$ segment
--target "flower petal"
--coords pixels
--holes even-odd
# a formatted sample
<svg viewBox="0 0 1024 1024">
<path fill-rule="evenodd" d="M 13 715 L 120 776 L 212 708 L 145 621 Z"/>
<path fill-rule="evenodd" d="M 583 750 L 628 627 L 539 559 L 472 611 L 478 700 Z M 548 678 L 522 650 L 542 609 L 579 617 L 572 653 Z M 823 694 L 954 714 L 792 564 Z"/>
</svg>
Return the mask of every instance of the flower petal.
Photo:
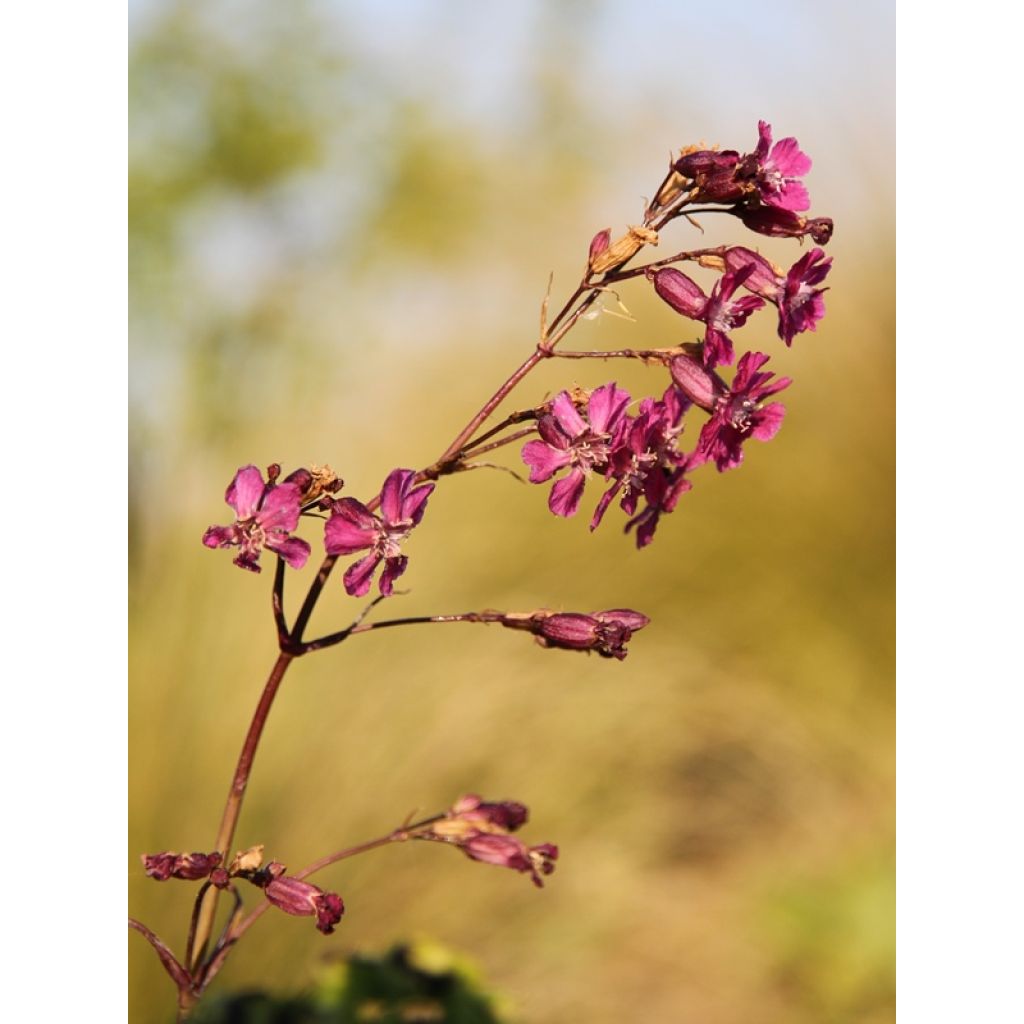
<svg viewBox="0 0 1024 1024">
<path fill-rule="evenodd" d="M 425 511 L 426 501 L 435 489 L 435 484 L 429 483 L 412 490 L 404 499 L 402 505 L 402 519 L 411 521 L 414 526 L 419 524 Z"/>
<path fill-rule="evenodd" d="M 630 396 L 627 391 L 617 388 L 614 382 L 598 388 L 591 394 L 588 405 L 588 414 L 593 431 L 600 434 L 613 432 L 630 402 Z"/>
<path fill-rule="evenodd" d="M 381 492 L 381 516 L 386 523 L 391 524 L 397 523 L 403 518 L 402 507 L 406 493 L 415 475 L 415 471 L 403 469 L 394 469 L 385 480 Z"/>
<path fill-rule="evenodd" d="M 785 413 L 785 406 L 781 403 L 772 403 L 759 410 L 757 421 L 751 432 L 751 436 L 762 441 L 770 440 L 776 435 L 781 426 Z"/>
<path fill-rule="evenodd" d="M 551 403 L 551 412 L 560 427 L 572 438 L 578 437 L 587 430 L 587 425 L 573 403 L 568 391 L 562 391 Z"/>
<path fill-rule="evenodd" d="M 209 548 L 223 548 L 238 545 L 240 541 L 240 531 L 236 525 L 229 526 L 211 526 L 205 532 L 202 539 L 202 543 Z"/>
<path fill-rule="evenodd" d="M 297 537 L 285 537 L 281 539 L 270 537 L 266 542 L 267 549 L 274 551 L 280 555 L 290 567 L 297 569 L 302 568 L 306 563 L 311 552 L 311 546 L 304 540 Z"/>
<path fill-rule="evenodd" d="M 254 464 L 239 468 L 225 494 L 225 500 L 235 511 L 238 519 L 247 519 L 252 517 L 256 512 L 263 494 L 265 485 L 261 471 Z"/>
<path fill-rule="evenodd" d="M 283 530 L 289 533 L 295 529 L 300 517 L 300 503 L 301 493 L 297 485 L 289 483 L 269 488 L 257 517 L 260 524 L 265 530 Z"/>
<path fill-rule="evenodd" d="M 368 592 L 373 574 L 382 557 L 374 552 L 349 566 L 343 578 L 344 587 L 349 596 L 362 597 Z"/>
<path fill-rule="evenodd" d="M 408 560 L 407 556 L 401 555 L 385 559 L 385 566 L 379 582 L 380 593 L 385 596 L 391 596 L 394 582 L 406 571 Z"/>
<path fill-rule="evenodd" d="M 373 546 L 380 532 L 380 521 L 360 502 L 353 498 L 342 498 L 332 505 L 332 515 L 325 525 L 325 546 L 328 554 L 335 555 L 349 554 Z"/>
<path fill-rule="evenodd" d="M 521 455 L 524 462 L 531 467 L 529 478 L 530 482 L 539 483 L 546 481 L 557 471 L 570 463 L 572 459 L 571 452 L 557 450 L 543 441 L 536 440 L 525 443 Z"/>
<path fill-rule="evenodd" d="M 583 471 L 575 467 L 569 475 L 555 483 L 549 496 L 549 508 L 554 514 L 565 517 L 573 516 L 578 509 L 585 485 L 585 477 Z"/>
</svg>

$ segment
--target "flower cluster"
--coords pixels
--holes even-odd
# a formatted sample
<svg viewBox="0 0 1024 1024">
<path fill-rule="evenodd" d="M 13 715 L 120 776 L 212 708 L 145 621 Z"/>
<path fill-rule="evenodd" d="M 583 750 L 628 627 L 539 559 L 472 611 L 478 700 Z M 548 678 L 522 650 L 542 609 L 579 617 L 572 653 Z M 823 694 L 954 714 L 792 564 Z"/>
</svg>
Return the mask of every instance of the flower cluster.
<svg viewBox="0 0 1024 1024">
<path fill-rule="evenodd" d="M 298 878 L 286 876 L 286 866 L 274 860 L 261 868 L 263 846 L 259 845 L 237 854 L 227 868 L 221 867 L 222 857 L 220 852 L 181 854 L 168 851 L 141 857 L 146 874 L 158 881 L 174 878 L 191 881 L 209 878 L 211 884 L 220 889 L 228 889 L 233 879 L 245 880 L 262 890 L 271 904 L 289 914 L 299 916 L 316 916 L 318 930 L 329 935 L 344 914 L 344 904 L 339 894 L 327 892 Z"/>
<path fill-rule="evenodd" d="M 206 878 L 221 864 L 222 856 L 216 852 L 206 854 L 197 852 L 188 854 L 179 854 L 169 851 L 159 853 L 142 855 L 142 860 L 146 875 L 158 881 L 165 881 L 171 878 L 190 881 Z"/>
<path fill-rule="evenodd" d="M 789 137 L 773 142 L 771 126 L 762 120 L 758 126 L 758 141 L 753 152 L 743 155 L 734 150 L 720 150 L 688 147 L 672 165 L 678 179 L 668 183 L 672 195 L 683 193 L 688 203 L 726 204 L 753 231 L 770 236 L 801 237 L 808 235 L 819 244 L 825 244 L 831 236 L 833 226 L 830 218 L 805 218 L 799 214 L 810 207 L 809 195 L 801 179 L 811 169 L 811 160 L 800 148 L 796 138 Z"/>
<path fill-rule="evenodd" d="M 543 887 L 543 878 L 554 871 L 559 852 L 557 846 L 547 843 L 529 847 L 511 833 L 517 831 L 528 819 L 527 807 L 517 802 L 485 802 L 478 795 L 470 794 L 458 799 L 441 820 L 431 823 L 428 828 L 416 834 L 415 838 L 449 843 L 458 847 L 471 859 L 528 873 L 536 887 Z"/>
</svg>

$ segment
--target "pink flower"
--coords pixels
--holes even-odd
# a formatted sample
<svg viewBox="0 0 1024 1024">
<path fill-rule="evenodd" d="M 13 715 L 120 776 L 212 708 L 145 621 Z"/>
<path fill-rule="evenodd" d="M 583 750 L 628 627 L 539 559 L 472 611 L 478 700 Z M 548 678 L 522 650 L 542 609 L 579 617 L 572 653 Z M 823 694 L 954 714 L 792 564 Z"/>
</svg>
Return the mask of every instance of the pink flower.
<svg viewBox="0 0 1024 1024">
<path fill-rule="evenodd" d="M 235 510 L 236 520 L 231 526 L 210 526 L 203 535 L 203 544 L 210 548 L 240 547 L 241 551 L 233 562 L 240 567 L 255 572 L 262 571 L 257 561 L 264 547 L 278 554 L 293 568 L 301 568 L 306 562 L 311 550 L 308 542 L 290 535 L 297 525 L 301 514 L 301 494 L 299 484 L 287 482 L 277 485 L 264 482 L 262 472 L 252 464 L 239 469 L 225 494 L 225 501 Z"/>
<path fill-rule="evenodd" d="M 351 596 L 364 596 L 368 591 L 376 568 L 383 560 L 385 565 L 379 584 L 381 595 L 391 596 L 394 582 L 406 571 L 408 558 L 400 553 L 402 543 L 421 520 L 425 511 L 426 501 L 435 488 L 433 483 L 413 487 L 416 473 L 412 470 L 395 469 L 388 476 L 382 488 L 380 498 L 380 517 L 374 514 L 355 498 L 343 498 L 333 503 L 331 516 L 325 525 L 325 546 L 329 555 L 344 555 L 368 549 L 370 553 L 349 567 L 344 576 L 344 588 Z"/>
<path fill-rule="evenodd" d="M 641 549 L 651 543 L 662 514 L 671 513 L 675 508 L 681 495 L 692 489 L 692 484 L 684 474 L 695 464 L 690 456 L 682 465 L 673 470 L 664 469 L 648 476 L 644 484 L 644 495 L 646 502 L 644 509 L 627 523 L 625 529 L 627 533 L 636 528 L 636 547 Z"/>
<path fill-rule="evenodd" d="M 286 913 L 296 916 L 315 916 L 317 920 L 316 928 L 324 934 L 331 934 L 344 913 L 344 903 L 338 894 L 324 891 L 316 886 L 296 878 L 284 876 L 271 879 L 264 889 L 267 900 L 273 905 Z"/>
<path fill-rule="evenodd" d="M 656 292 L 675 310 L 685 316 L 706 324 L 703 352 L 704 366 L 710 369 L 721 363 L 730 365 L 734 358 L 732 343 L 727 332 L 744 324 L 749 316 L 765 304 L 761 298 L 747 296 L 734 300 L 732 296 L 738 287 L 744 283 L 753 270 L 744 265 L 723 275 L 714 285 L 710 297 L 706 296 L 700 287 L 682 272 L 670 267 L 663 268 L 653 273 L 652 278 Z"/>
<path fill-rule="evenodd" d="M 809 157 L 800 150 L 797 140 L 792 137 L 781 139 L 772 146 L 771 126 L 762 120 L 758 124 L 759 140 L 755 152 L 743 159 L 743 173 L 755 180 L 761 199 L 766 205 L 793 212 L 807 210 L 810 206 L 809 194 L 800 178 L 811 170 L 812 163 Z"/>
<path fill-rule="evenodd" d="M 831 269 L 832 259 L 826 257 L 822 249 L 814 248 L 799 259 L 784 277 L 779 269 L 757 253 L 743 247 L 733 247 L 726 252 L 725 260 L 727 267 L 738 270 L 750 268 L 744 282 L 744 287 L 776 305 L 779 313 L 778 334 L 789 347 L 797 333 L 816 329 L 816 323 L 825 316 L 823 294 L 826 289 L 815 287 L 824 281 Z"/>
<path fill-rule="evenodd" d="M 567 517 L 577 512 L 587 478 L 595 470 L 604 471 L 625 427 L 625 411 L 630 399 L 629 394 L 611 383 L 594 390 L 588 400 L 586 420 L 578 411 L 568 391 L 562 391 L 550 404 L 549 410 L 538 419 L 538 431 L 543 439 L 527 442 L 522 451 L 523 461 L 531 467 L 529 478 L 534 483 L 545 482 L 561 469 L 571 465 L 571 472 L 553 485 L 548 502 L 550 510 L 557 515 Z"/>
<path fill-rule="evenodd" d="M 677 388 L 669 386 L 660 402 L 649 398 L 641 403 L 639 414 L 631 420 L 620 445 L 615 449 L 607 475 L 614 481 L 599 501 L 590 525 L 591 531 L 599 525 L 609 504 L 616 496 L 621 495 L 620 506 L 628 516 L 634 515 L 640 495 L 647 494 L 649 500 L 655 492 L 660 494 L 662 482 L 677 475 L 677 468 L 687 460 L 678 448 L 678 439 L 682 430 L 681 421 L 691 402 Z"/>
<path fill-rule="evenodd" d="M 529 847 L 516 837 L 486 832 L 480 832 L 457 843 L 469 859 L 504 867 L 530 874 L 533 882 L 538 887 L 543 887 L 542 875 L 550 875 L 554 870 L 559 848 L 551 843 Z"/>
<path fill-rule="evenodd" d="M 772 381 L 774 372 L 758 372 L 769 358 L 766 354 L 749 352 L 740 358 L 731 387 L 727 385 L 715 374 L 710 374 L 696 362 L 685 356 L 676 357 L 669 366 L 675 383 L 696 403 L 712 414 L 703 428 L 696 449 L 692 456 L 692 466 L 713 460 L 720 472 L 739 466 L 743 458 L 742 443 L 751 437 L 764 441 L 771 439 L 779 431 L 786 408 L 779 403 L 762 404 L 762 400 L 788 387 L 791 381 L 788 377 Z"/>
</svg>

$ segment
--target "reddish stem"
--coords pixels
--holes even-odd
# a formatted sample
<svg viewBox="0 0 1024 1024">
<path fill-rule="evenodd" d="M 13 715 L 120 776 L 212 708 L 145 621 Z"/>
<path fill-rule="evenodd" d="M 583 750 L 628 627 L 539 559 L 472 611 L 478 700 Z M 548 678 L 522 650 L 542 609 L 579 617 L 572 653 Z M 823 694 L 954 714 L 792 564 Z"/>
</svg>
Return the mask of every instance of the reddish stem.
<svg viewBox="0 0 1024 1024">
<path fill-rule="evenodd" d="M 284 675 L 294 656 L 282 650 L 274 665 L 265 685 L 241 750 L 225 806 L 215 844 L 215 850 L 221 853 L 225 861 L 235 832 L 253 761 L 266 721 Z M 195 941 L 189 966 L 193 971 L 201 963 L 212 928 L 218 893 L 215 888 L 204 896 L 195 932 Z"/>
</svg>

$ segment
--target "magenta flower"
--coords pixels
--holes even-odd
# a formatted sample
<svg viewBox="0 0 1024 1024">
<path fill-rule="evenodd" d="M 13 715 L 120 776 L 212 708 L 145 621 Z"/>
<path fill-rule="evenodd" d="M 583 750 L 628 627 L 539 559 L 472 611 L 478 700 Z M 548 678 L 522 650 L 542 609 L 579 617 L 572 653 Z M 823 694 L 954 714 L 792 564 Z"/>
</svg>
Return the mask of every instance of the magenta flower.
<svg viewBox="0 0 1024 1024">
<path fill-rule="evenodd" d="M 538 419 L 538 431 L 543 439 L 527 442 L 522 451 L 523 461 L 531 467 L 529 478 L 532 483 L 543 483 L 567 465 L 572 467 L 569 474 L 554 484 L 549 496 L 549 508 L 556 515 L 567 517 L 576 513 L 582 496 L 586 480 L 594 470 L 604 471 L 625 427 L 625 411 L 630 399 L 629 394 L 611 383 L 594 390 L 589 398 L 587 411 L 589 422 L 579 413 L 568 391 L 561 392 L 550 404 L 550 410 Z"/>
<path fill-rule="evenodd" d="M 763 121 L 758 124 L 759 140 L 755 152 L 743 159 L 743 173 L 755 180 L 761 200 L 766 205 L 788 211 L 795 212 L 810 209 L 809 193 L 800 178 L 810 171 L 812 164 L 810 158 L 800 150 L 797 140 L 792 137 L 781 139 L 772 146 L 771 126 Z"/>
<path fill-rule="evenodd" d="M 600 524 L 607 508 L 615 497 L 621 495 L 620 506 L 627 515 L 633 516 L 640 496 L 646 494 L 650 495 L 660 487 L 659 479 L 674 476 L 678 466 L 685 462 L 685 456 L 678 450 L 678 439 L 682 430 L 681 421 L 690 401 L 677 389 L 670 385 L 660 402 L 649 398 L 641 403 L 639 414 L 630 421 L 621 444 L 615 449 L 607 475 L 614 481 L 600 500 L 591 521 L 590 527 L 592 531 Z"/>
<path fill-rule="evenodd" d="M 368 591 L 376 568 L 383 560 L 385 565 L 379 584 L 380 594 L 391 596 L 394 582 L 406 571 L 408 558 L 400 553 L 402 543 L 423 517 L 427 500 L 434 489 L 434 483 L 413 487 L 416 473 L 412 470 L 395 469 L 388 476 L 382 488 L 380 498 L 380 517 L 354 498 L 343 498 L 333 503 L 331 516 L 325 525 L 325 546 L 329 555 L 345 555 L 368 549 L 370 553 L 349 567 L 344 576 L 344 588 L 351 596 L 364 596 Z"/>
<path fill-rule="evenodd" d="M 325 891 L 314 885 L 293 877 L 277 875 L 265 885 L 264 892 L 268 901 L 277 908 L 293 916 L 316 916 L 316 928 L 324 934 L 331 934 L 344 913 L 344 902 L 338 894 Z M 274 863 L 268 866 L 269 869 L 280 868 L 283 872 L 283 866 Z"/>
<path fill-rule="evenodd" d="M 554 870 L 559 848 L 551 843 L 529 847 L 516 837 L 486 832 L 481 832 L 459 842 L 459 847 L 470 859 L 503 867 L 530 874 L 533 882 L 538 887 L 543 887 L 542 875 L 550 875 Z"/>
<path fill-rule="evenodd" d="M 664 469 L 647 477 L 644 484 L 644 495 L 646 502 L 645 508 L 626 523 L 625 532 L 636 529 L 636 547 L 641 549 L 651 543 L 662 514 L 671 513 L 675 508 L 681 495 L 692 489 L 692 482 L 684 476 L 690 468 L 698 464 L 692 461 L 692 456 L 674 470 Z"/>
<path fill-rule="evenodd" d="M 709 373 L 697 363 L 685 356 L 676 357 L 669 367 L 676 385 L 696 404 L 710 412 L 711 416 L 703 428 L 695 451 L 691 457 L 693 466 L 713 460 L 720 472 L 739 466 L 743 458 L 742 443 L 751 437 L 764 441 L 770 440 L 779 431 L 786 409 L 781 403 L 761 404 L 764 399 L 788 387 L 791 381 L 788 377 L 772 381 L 774 372 L 758 372 L 769 358 L 766 354 L 748 352 L 741 357 L 731 386 L 727 386 L 716 374 Z"/>
<path fill-rule="evenodd" d="M 241 551 L 233 562 L 240 567 L 257 573 L 262 570 L 257 561 L 264 547 L 278 554 L 293 568 L 300 568 L 306 563 L 311 549 L 306 541 L 290 535 L 297 525 L 301 514 L 301 492 L 298 484 L 287 481 L 278 485 L 264 482 L 261 471 L 253 464 L 239 469 L 225 494 L 225 500 L 236 512 L 236 522 L 229 526 L 210 526 L 203 535 L 203 544 L 210 548 L 240 547 Z"/>
<path fill-rule="evenodd" d="M 735 247 L 728 250 L 725 257 L 726 266 L 737 271 L 748 268 L 750 272 L 743 283 L 746 288 L 777 306 L 779 315 L 778 334 L 789 347 L 796 335 L 808 330 L 816 330 L 816 323 L 825 316 L 823 293 L 826 289 L 815 287 L 824 281 L 831 269 L 832 259 L 826 257 L 822 249 L 814 248 L 799 259 L 784 277 L 779 269 L 757 253 L 743 247 Z"/>
<path fill-rule="evenodd" d="M 625 646 L 633 634 L 649 624 L 649 618 L 640 613 L 627 609 L 618 609 L 589 614 L 575 613 L 554 613 L 539 619 L 535 630 L 538 640 L 543 646 L 575 650 L 593 651 L 604 657 L 622 660 L 628 655 Z"/>
<path fill-rule="evenodd" d="M 714 285 L 710 297 L 706 296 L 700 287 L 686 275 L 674 268 L 667 267 L 654 272 L 652 278 L 656 292 L 675 310 L 685 316 L 706 324 L 703 352 L 704 367 L 710 369 L 721 363 L 730 365 L 734 358 L 732 343 L 727 332 L 744 324 L 749 316 L 765 304 L 761 298 L 746 296 L 733 300 L 732 296 L 738 287 L 744 283 L 753 270 L 744 265 L 723 275 Z"/>
</svg>

